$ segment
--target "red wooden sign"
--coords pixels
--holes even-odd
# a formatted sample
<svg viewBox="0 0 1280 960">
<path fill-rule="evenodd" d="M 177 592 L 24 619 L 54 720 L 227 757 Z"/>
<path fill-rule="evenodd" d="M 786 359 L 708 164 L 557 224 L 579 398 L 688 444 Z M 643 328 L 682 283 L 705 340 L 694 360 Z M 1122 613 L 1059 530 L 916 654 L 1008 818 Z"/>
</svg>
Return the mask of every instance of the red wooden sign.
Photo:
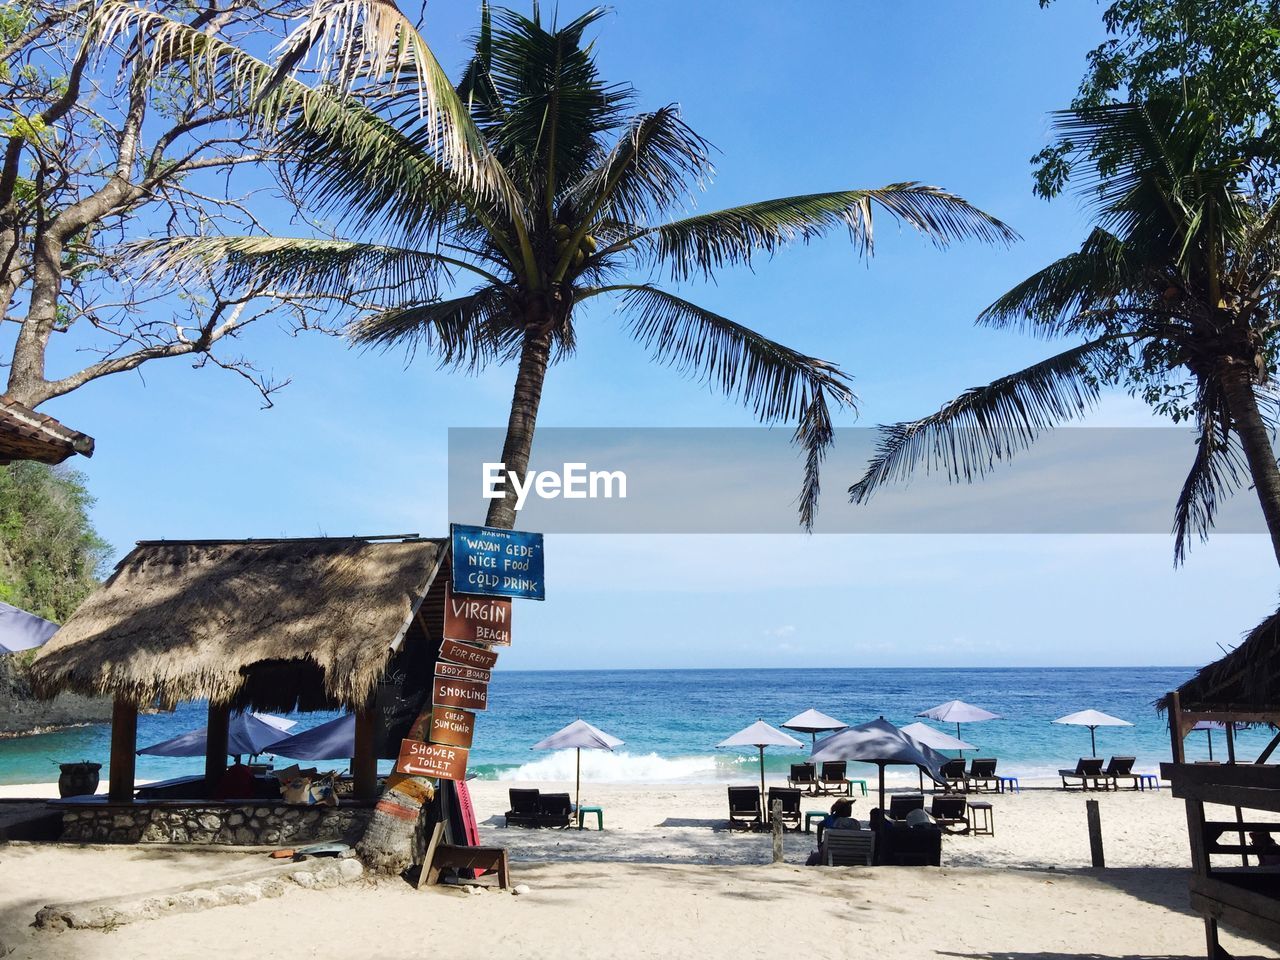
<svg viewBox="0 0 1280 960">
<path fill-rule="evenodd" d="M 488 670 L 440 661 L 436 663 L 435 672 L 436 678 L 458 679 L 481 683 L 490 683 L 492 673 Z"/>
<path fill-rule="evenodd" d="M 487 708 L 487 685 L 483 683 L 436 677 L 433 689 L 433 704 L 439 706 L 459 707 L 471 710 L 483 710 Z"/>
<path fill-rule="evenodd" d="M 445 707 L 434 707 L 431 712 L 430 725 L 427 738 L 434 743 L 442 744 L 465 748 L 470 748 L 473 740 L 475 715 L 468 711 Z"/>
<path fill-rule="evenodd" d="M 498 653 L 445 638 L 442 644 L 439 655 L 440 659 L 484 670 L 491 670 L 496 664 L 498 657 Z"/>
<path fill-rule="evenodd" d="M 402 741 L 395 769 L 399 773 L 412 776 L 420 776 L 465 781 L 469 750 L 459 747 L 433 744 L 407 739 Z"/>
<path fill-rule="evenodd" d="M 454 594 L 451 585 L 446 584 L 445 595 L 444 638 L 463 642 L 505 646 L 511 645 L 512 603 L 510 599 L 476 595 Z"/>
</svg>

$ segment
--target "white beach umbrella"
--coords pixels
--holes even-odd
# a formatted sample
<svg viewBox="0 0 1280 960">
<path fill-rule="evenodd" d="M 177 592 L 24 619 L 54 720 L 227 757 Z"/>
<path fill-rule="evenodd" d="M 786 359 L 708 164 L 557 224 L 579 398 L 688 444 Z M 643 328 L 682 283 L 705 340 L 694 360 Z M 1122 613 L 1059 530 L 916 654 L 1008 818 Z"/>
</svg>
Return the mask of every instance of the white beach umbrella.
<svg viewBox="0 0 1280 960">
<path fill-rule="evenodd" d="M 816 744 L 816 733 L 821 732 L 834 731 L 846 728 L 847 724 L 815 709 L 809 709 L 780 725 L 785 729 L 811 734 L 811 747 Z"/>
<path fill-rule="evenodd" d="M 975 750 L 976 746 L 921 722 L 916 722 L 900 728 L 903 732 L 922 743 L 936 750 L 953 750 L 962 751 L 966 749 Z"/>
<path fill-rule="evenodd" d="M 577 753 L 575 797 L 575 810 L 578 809 L 580 798 L 581 766 L 581 749 L 600 749 L 612 751 L 616 747 L 623 745 L 624 741 L 607 734 L 582 719 L 578 719 L 534 745 L 530 749 L 545 750 L 575 749 Z"/>
<path fill-rule="evenodd" d="M 762 721 L 762 719 L 717 744 L 717 748 L 727 748 L 752 746 L 758 748 L 759 753 L 761 788 L 761 798 L 763 803 L 765 791 L 764 752 L 766 746 L 784 746 L 796 748 L 803 748 L 802 742 Z"/>
<path fill-rule="evenodd" d="M 1090 730 L 1091 738 L 1092 756 L 1096 757 L 1096 728 L 1100 726 L 1134 726 L 1129 722 L 1092 709 L 1087 709 L 1057 719 L 1051 722 L 1059 724 L 1087 726 Z"/>
<path fill-rule="evenodd" d="M 961 735 L 961 722 L 981 722 L 996 719 L 1003 719 L 1001 715 L 994 713 L 961 700 L 950 700 L 917 714 L 916 716 L 941 722 L 955 723 L 957 740 Z"/>
<path fill-rule="evenodd" d="M 57 624 L 4 602 L 0 602 L 0 654 L 12 653 L 41 646 L 60 628 Z"/>
</svg>

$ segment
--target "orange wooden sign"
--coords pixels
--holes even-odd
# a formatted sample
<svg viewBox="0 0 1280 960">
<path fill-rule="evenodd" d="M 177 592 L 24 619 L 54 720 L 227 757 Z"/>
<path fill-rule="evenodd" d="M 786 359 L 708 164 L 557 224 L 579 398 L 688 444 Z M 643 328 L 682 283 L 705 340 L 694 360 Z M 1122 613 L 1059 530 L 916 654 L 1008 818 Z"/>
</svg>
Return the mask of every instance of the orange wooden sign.
<svg viewBox="0 0 1280 960">
<path fill-rule="evenodd" d="M 498 653 L 446 638 L 442 643 L 439 655 L 440 659 L 455 663 L 490 671 L 496 664 L 498 657 Z"/>
<path fill-rule="evenodd" d="M 402 741 L 399 755 L 395 768 L 396 772 L 407 775 L 429 777 L 460 781 L 465 781 L 469 750 L 458 747 L 427 743 L 407 739 Z"/>
<path fill-rule="evenodd" d="M 436 677 L 433 689 L 433 705 L 440 706 L 459 707 L 471 710 L 483 710 L 487 708 L 487 685 L 483 683 Z"/>
<path fill-rule="evenodd" d="M 447 707 L 434 707 L 431 712 L 431 717 L 428 738 L 431 742 L 465 748 L 470 748 L 473 740 L 475 715 L 468 711 Z"/>
<path fill-rule="evenodd" d="M 456 679 L 488 684 L 492 678 L 489 670 L 440 661 L 435 665 L 435 674 L 437 678 Z"/>
<path fill-rule="evenodd" d="M 463 642 L 505 646 L 511 645 L 512 600 L 494 597 L 453 593 L 451 585 L 446 584 L 445 595 L 444 638 Z"/>
</svg>

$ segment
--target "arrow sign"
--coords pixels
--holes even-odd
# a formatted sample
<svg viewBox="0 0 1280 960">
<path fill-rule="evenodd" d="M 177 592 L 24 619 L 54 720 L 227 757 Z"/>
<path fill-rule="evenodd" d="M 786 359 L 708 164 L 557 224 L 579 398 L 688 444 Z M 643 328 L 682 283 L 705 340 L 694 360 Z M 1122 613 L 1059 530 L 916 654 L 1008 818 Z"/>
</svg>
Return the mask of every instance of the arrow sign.
<svg viewBox="0 0 1280 960">
<path fill-rule="evenodd" d="M 469 750 L 458 747 L 426 743 L 407 739 L 402 741 L 400 753 L 395 768 L 396 772 L 407 775 L 438 778 L 459 781 L 465 781 Z"/>
</svg>

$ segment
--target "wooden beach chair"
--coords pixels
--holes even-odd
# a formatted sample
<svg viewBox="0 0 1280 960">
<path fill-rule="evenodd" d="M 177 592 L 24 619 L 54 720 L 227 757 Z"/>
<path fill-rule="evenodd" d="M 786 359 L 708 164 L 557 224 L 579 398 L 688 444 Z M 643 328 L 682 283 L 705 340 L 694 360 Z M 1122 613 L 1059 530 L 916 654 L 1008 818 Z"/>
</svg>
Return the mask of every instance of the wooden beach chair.
<svg viewBox="0 0 1280 960">
<path fill-rule="evenodd" d="M 575 809 L 568 793 L 564 793 L 539 795 L 539 811 L 537 817 L 537 825 L 541 827 L 566 828 L 573 824 Z"/>
<path fill-rule="evenodd" d="M 997 778 L 996 771 L 998 760 L 994 758 L 975 758 L 971 761 L 969 770 L 966 776 L 967 782 L 967 789 L 976 792 L 984 790 L 998 790 L 999 783 Z"/>
<path fill-rule="evenodd" d="M 768 792 L 767 819 L 772 818 L 773 804 L 775 800 L 781 801 L 781 810 L 780 819 L 784 828 L 789 827 L 798 832 L 801 828 L 801 792 L 799 788 L 785 787 L 771 787 Z"/>
<path fill-rule="evenodd" d="M 827 761 L 822 764 L 819 781 L 822 792 L 828 795 L 852 795 L 852 781 L 847 778 L 847 761 Z"/>
<path fill-rule="evenodd" d="M 510 788 L 509 793 L 510 808 L 505 814 L 505 825 L 509 827 L 514 826 L 533 828 L 540 826 L 538 820 L 540 809 L 540 791 L 536 789 L 524 789 Z"/>
<path fill-rule="evenodd" d="M 796 764 L 791 764 L 790 773 L 787 780 L 788 787 L 802 788 L 807 794 L 813 795 L 818 792 L 818 787 L 814 764 L 810 762 Z"/>
<path fill-rule="evenodd" d="M 908 814 L 913 810 L 924 810 L 924 794 L 902 794 L 891 797 L 887 817 L 892 820 L 905 820 Z"/>
<path fill-rule="evenodd" d="M 870 866 L 874 861 L 875 844 L 876 834 L 870 830 L 858 830 L 833 828 L 825 831 L 822 842 L 822 861 L 824 865 L 831 866 L 861 865 Z"/>
<path fill-rule="evenodd" d="M 753 829 L 761 825 L 760 792 L 759 787 L 739 787 L 729 786 L 728 790 L 729 812 L 729 828 Z"/>
<path fill-rule="evenodd" d="M 944 782 L 944 790 L 948 792 L 967 792 L 968 788 L 965 760 L 961 758 L 950 760 L 943 764 L 940 771 Z"/>
<path fill-rule="evenodd" d="M 1103 762 L 1101 758 L 1080 758 L 1075 769 L 1062 769 L 1058 771 L 1062 781 L 1062 789 L 1070 789 L 1078 780 L 1078 785 L 1083 790 L 1096 789 L 1108 789 L 1111 781 L 1109 776 L 1104 775 L 1102 768 Z"/>
<path fill-rule="evenodd" d="M 930 812 L 933 819 L 945 832 L 955 834 L 968 834 L 971 826 L 968 814 L 968 802 L 964 796 L 954 796 L 940 795 L 933 797 Z"/>
<path fill-rule="evenodd" d="M 1120 789 L 1120 779 L 1127 779 L 1131 781 L 1133 790 L 1139 790 L 1139 776 L 1133 772 L 1132 767 L 1136 761 L 1135 757 L 1112 756 L 1103 772 L 1104 776 L 1110 777 L 1112 789 Z"/>
</svg>

